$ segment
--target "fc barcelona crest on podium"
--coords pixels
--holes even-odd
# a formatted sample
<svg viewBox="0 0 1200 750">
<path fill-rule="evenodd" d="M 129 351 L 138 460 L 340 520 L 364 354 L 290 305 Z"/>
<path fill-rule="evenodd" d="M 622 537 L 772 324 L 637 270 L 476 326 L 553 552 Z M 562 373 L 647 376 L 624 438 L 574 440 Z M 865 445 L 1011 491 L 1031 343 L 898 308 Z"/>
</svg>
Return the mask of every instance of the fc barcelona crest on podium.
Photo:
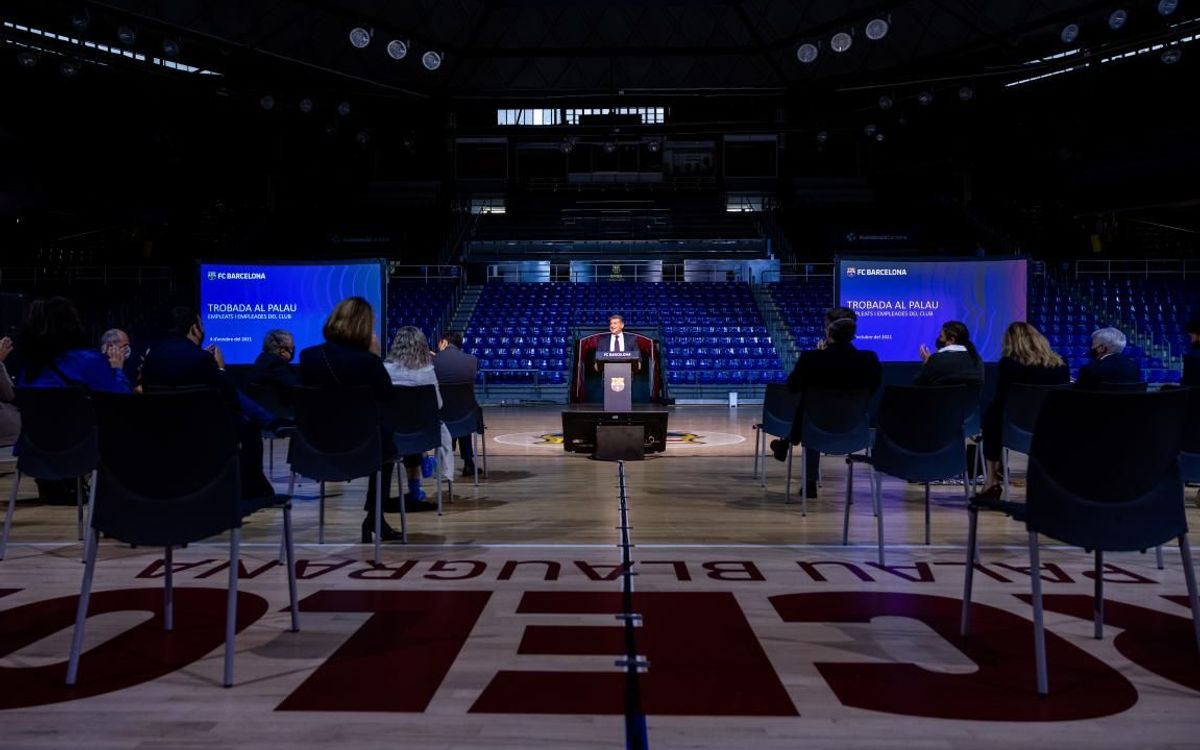
<svg viewBox="0 0 1200 750">
<path fill-rule="evenodd" d="M 612 377 L 610 381 L 611 385 L 610 386 L 612 391 L 616 393 L 624 391 L 626 384 L 624 377 Z"/>
</svg>

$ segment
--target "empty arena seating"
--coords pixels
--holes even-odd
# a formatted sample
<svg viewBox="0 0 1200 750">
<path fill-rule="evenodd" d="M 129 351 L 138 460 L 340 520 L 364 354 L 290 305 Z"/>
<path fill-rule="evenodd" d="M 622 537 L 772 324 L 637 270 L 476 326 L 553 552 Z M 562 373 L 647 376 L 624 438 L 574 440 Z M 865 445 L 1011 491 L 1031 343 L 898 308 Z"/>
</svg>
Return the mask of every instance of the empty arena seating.
<svg viewBox="0 0 1200 750">
<path fill-rule="evenodd" d="M 488 382 L 532 382 L 535 371 L 539 383 L 563 384 L 571 361 L 570 328 L 575 325 L 598 330 L 606 328 L 608 314 L 621 313 L 631 331 L 658 328 L 668 381 L 677 384 L 752 384 L 770 382 L 783 377 L 780 362 L 749 288 L 744 284 L 722 283 L 494 283 L 485 287 L 466 332 L 465 347 L 480 358 L 480 369 L 488 372 Z"/>
<path fill-rule="evenodd" d="M 415 325 L 423 330 L 432 347 L 437 343 L 435 338 L 449 322 L 454 312 L 453 307 L 459 282 L 450 280 L 415 280 L 391 279 L 388 284 L 388 317 L 386 331 L 389 339 L 384 344 L 385 353 L 397 329 L 406 325 Z"/>
</svg>

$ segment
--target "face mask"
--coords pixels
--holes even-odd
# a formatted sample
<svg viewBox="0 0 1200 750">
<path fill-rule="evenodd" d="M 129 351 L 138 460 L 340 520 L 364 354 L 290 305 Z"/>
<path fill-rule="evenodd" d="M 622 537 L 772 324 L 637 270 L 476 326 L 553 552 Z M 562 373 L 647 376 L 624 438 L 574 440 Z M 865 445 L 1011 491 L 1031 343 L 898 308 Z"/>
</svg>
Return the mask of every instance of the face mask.
<svg viewBox="0 0 1200 750">
<path fill-rule="evenodd" d="M 1095 348 L 1090 348 L 1088 354 L 1089 358 L 1093 360 L 1098 360 L 1101 355 L 1099 351 Z"/>
<path fill-rule="evenodd" d="M 943 338 L 939 336 L 936 342 L 936 349 L 940 350 L 946 346 L 947 346 L 947 342 Z"/>
</svg>

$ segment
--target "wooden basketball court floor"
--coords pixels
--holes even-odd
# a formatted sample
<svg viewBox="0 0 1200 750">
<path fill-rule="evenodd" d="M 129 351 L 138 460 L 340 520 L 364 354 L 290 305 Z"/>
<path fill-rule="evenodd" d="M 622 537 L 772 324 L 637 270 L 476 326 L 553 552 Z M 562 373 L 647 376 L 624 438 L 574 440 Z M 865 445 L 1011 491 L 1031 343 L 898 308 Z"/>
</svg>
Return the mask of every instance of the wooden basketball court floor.
<svg viewBox="0 0 1200 750">
<path fill-rule="evenodd" d="M 39 506 L 32 486 L 21 490 L 7 557 L 0 565 L 0 748 L 212 748 L 223 747 L 618 748 L 624 746 L 619 563 L 616 465 L 564 453 L 556 441 L 560 407 L 488 408 L 488 479 L 456 481 L 444 515 L 410 514 L 410 544 L 385 544 L 382 568 L 371 565 L 371 546 L 357 544 L 365 481 L 329 486 L 327 544 L 317 545 L 315 486 L 302 483 L 294 512 L 302 631 L 288 632 L 286 572 L 275 562 L 281 520 L 277 510 L 253 516 L 243 531 L 235 685 L 221 688 L 227 543 L 223 537 L 174 552 L 175 628 L 161 628 L 163 552 L 102 543 L 78 687 L 61 686 L 82 570 L 72 508 Z M 752 477 L 753 424 L 761 407 L 675 406 L 667 453 L 625 465 L 640 653 L 650 664 L 640 680 L 650 748 L 941 747 L 1200 747 L 1200 671 L 1177 548 L 1168 548 L 1160 571 L 1152 553 L 1108 554 L 1103 570 L 1106 624 L 1100 641 L 1092 633 L 1093 558 L 1046 541 L 1042 555 L 1051 695 L 1035 695 L 1028 558 L 1023 527 L 1002 517 L 982 517 L 971 636 L 958 635 L 967 521 L 961 485 L 933 487 L 932 543 L 925 546 L 922 489 L 890 478 L 883 481 L 888 565 L 878 565 L 867 472 L 857 467 L 849 546 L 840 545 L 846 470 L 840 459 L 823 458 L 821 495 L 801 517 L 797 476 L 795 503 L 784 504 L 782 465 L 770 459 L 765 490 Z M 275 444 L 277 485 L 285 489 L 284 444 Z M 0 477 L 0 497 L 8 498 L 12 474 Z"/>
</svg>

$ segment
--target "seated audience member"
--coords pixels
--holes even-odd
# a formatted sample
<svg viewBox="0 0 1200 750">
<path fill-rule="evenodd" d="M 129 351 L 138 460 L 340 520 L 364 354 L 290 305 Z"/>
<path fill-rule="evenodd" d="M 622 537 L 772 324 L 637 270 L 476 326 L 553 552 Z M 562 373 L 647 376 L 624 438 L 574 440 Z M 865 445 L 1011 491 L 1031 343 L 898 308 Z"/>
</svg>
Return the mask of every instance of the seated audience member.
<svg viewBox="0 0 1200 750">
<path fill-rule="evenodd" d="M 51 388 L 78 387 L 91 391 L 127 393 L 132 390 L 123 369 L 125 355 L 118 347 L 110 346 L 102 353 L 93 348 L 79 315 L 73 304 L 61 296 L 33 301 L 19 339 L 22 348 L 23 366 L 17 382 L 20 386 Z M 43 501 L 51 504 L 74 505 L 76 501 L 76 480 L 56 481 L 37 480 L 39 495 Z"/>
<path fill-rule="evenodd" d="M 1137 362 L 1123 355 L 1127 340 L 1125 335 L 1118 329 L 1109 327 L 1098 330 L 1092 333 L 1089 355 L 1092 361 L 1080 368 L 1075 387 L 1086 390 L 1098 390 L 1105 384 L 1137 383 L 1142 381 L 1142 374 Z"/>
<path fill-rule="evenodd" d="M 153 345 L 144 358 L 142 369 L 142 386 L 148 390 L 201 386 L 214 388 L 220 393 L 232 416 L 239 436 L 239 458 L 243 496 L 249 498 L 266 497 L 274 493 L 262 470 L 262 426 L 274 420 L 273 416 L 239 392 L 230 376 L 226 373 L 223 353 L 214 343 L 202 349 L 205 333 L 199 314 L 192 307 L 178 306 L 170 310 L 167 326 L 167 335 Z"/>
<path fill-rule="evenodd" d="M 428 385 L 434 385 L 439 408 L 442 402 L 433 360 L 425 335 L 420 329 L 413 326 L 404 326 L 397 331 L 387 358 L 384 364 L 393 385 L 405 387 Z M 407 470 L 409 493 L 405 495 L 407 507 L 426 498 L 426 494 L 421 490 L 420 454 L 404 456 L 404 464 Z M 442 423 L 439 456 L 444 478 L 453 481 L 453 455 L 449 433 Z"/>
<path fill-rule="evenodd" d="M 20 338 L 24 360 L 24 367 L 18 382 L 21 386 L 38 387 L 56 387 L 79 386 L 89 390 L 111 392 L 131 392 L 131 386 L 123 370 L 126 355 L 121 348 L 111 345 L 102 353 L 91 348 L 88 337 L 78 313 L 72 304 L 62 296 L 33 301 Z"/>
<path fill-rule="evenodd" d="M 936 351 L 932 352 L 923 343 L 918 351 L 924 364 L 914 380 L 914 385 L 923 386 L 964 385 L 982 385 L 984 378 L 984 364 L 971 339 L 966 325 L 958 321 L 949 321 L 942 325 L 936 344 Z"/>
<path fill-rule="evenodd" d="M 99 350 L 103 353 L 113 346 L 120 348 L 125 357 L 125 363 L 123 367 L 127 379 L 135 389 L 139 382 L 142 357 L 134 355 L 129 337 L 125 331 L 117 328 L 106 330 L 101 336 Z"/>
<path fill-rule="evenodd" d="M 299 372 L 290 366 L 295 354 L 295 344 L 292 336 L 287 330 L 273 329 L 264 336 L 263 349 L 249 370 L 246 382 L 253 385 L 264 386 L 273 390 L 284 404 L 289 403 L 289 388 L 300 385 L 301 380 Z"/>
<path fill-rule="evenodd" d="M 827 312 L 825 318 L 826 336 L 817 349 L 802 352 L 786 382 L 790 392 L 803 394 L 810 388 L 843 389 L 865 389 L 873 393 L 880 387 L 882 380 L 882 368 L 874 351 L 858 350 L 852 343 L 856 335 L 857 317 L 853 310 L 843 307 L 834 307 Z M 804 407 L 803 396 L 794 418 L 791 435 L 786 439 L 772 440 L 771 447 L 775 458 L 781 461 L 786 460 L 789 444 L 796 445 L 800 443 Z M 807 497 L 816 497 L 820 453 L 808 450 L 805 455 L 807 480 L 805 490 Z"/>
<path fill-rule="evenodd" d="M 1189 349 L 1184 355 L 1181 385 L 1187 387 L 1200 387 L 1200 316 L 1191 318 L 1188 322 L 1186 330 L 1189 338 Z"/>
<path fill-rule="evenodd" d="M 474 355 L 466 353 L 462 350 L 463 337 L 459 331 L 446 331 L 438 343 L 438 349 L 433 364 L 438 383 L 443 385 L 474 384 L 477 376 L 478 360 Z M 473 448 L 470 435 L 454 439 L 464 462 L 463 477 L 473 475 L 475 470 Z"/>
<path fill-rule="evenodd" d="M 380 357 L 380 344 L 376 335 L 373 309 L 368 301 L 361 297 L 349 297 L 338 303 L 325 321 L 323 328 L 324 343 L 305 348 L 300 353 L 300 377 L 303 385 L 326 388 L 368 387 L 379 403 L 390 401 L 393 396 L 391 380 Z M 382 428 L 382 476 L 385 506 L 391 506 L 388 502 L 395 451 L 392 435 L 386 428 Z M 362 526 L 363 543 L 372 541 L 374 526 L 375 475 L 371 474 L 364 502 L 366 514 Z M 402 535 L 381 518 L 381 536 L 384 541 L 399 540 Z"/>
<path fill-rule="evenodd" d="M 14 444 L 20 432 L 20 415 L 14 403 L 15 397 L 15 390 L 13 381 L 6 368 L 5 361 L 13 348 L 12 340 L 8 337 L 2 337 L 0 341 L 0 447 L 10 446 Z"/>
<path fill-rule="evenodd" d="M 1047 385 L 1061 385 L 1069 383 L 1069 369 L 1063 358 L 1053 351 L 1047 339 L 1031 324 L 1018 321 L 1009 325 L 1003 337 L 1001 358 L 998 364 L 995 396 L 984 411 L 982 417 L 983 449 L 987 467 L 987 480 L 978 496 L 993 499 L 999 498 L 1003 479 L 1001 467 L 1001 436 L 1004 412 L 1010 387 L 1014 384 Z"/>
</svg>

